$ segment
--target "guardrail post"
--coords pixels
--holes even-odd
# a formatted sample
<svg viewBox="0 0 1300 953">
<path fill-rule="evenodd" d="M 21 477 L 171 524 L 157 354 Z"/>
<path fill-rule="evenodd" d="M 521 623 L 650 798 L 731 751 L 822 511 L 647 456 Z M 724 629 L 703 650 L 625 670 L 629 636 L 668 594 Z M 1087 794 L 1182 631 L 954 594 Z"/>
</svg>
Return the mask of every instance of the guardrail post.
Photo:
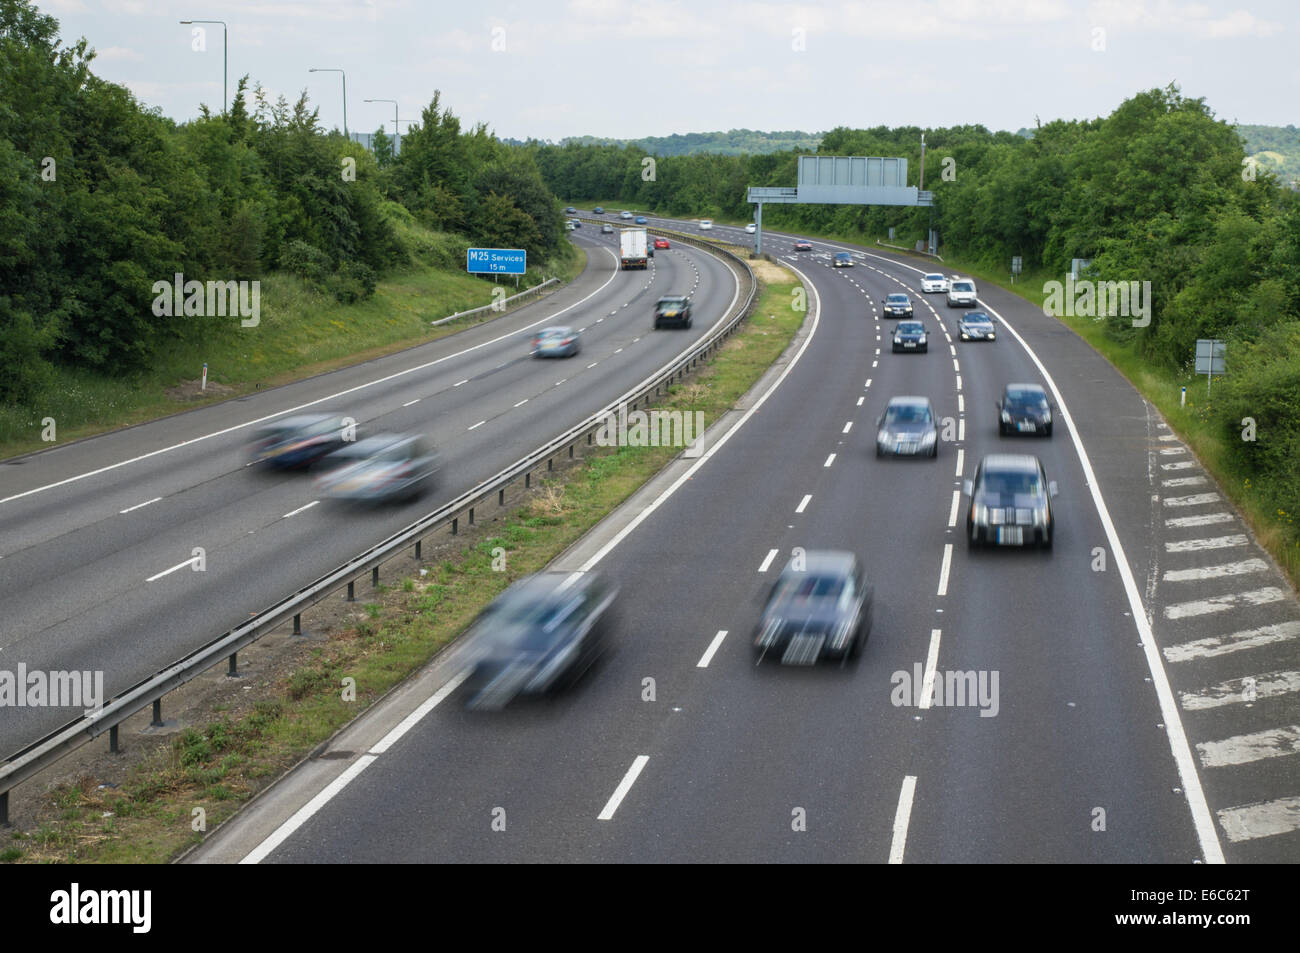
<svg viewBox="0 0 1300 953">
<path fill-rule="evenodd" d="M 414 552 L 414 557 L 418 562 L 422 557 L 422 540 L 417 539 L 415 543 Z"/>
<path fill-rule="evenodd" d="M 531 484 L 531 472 L 525 474 L 525 487 L 526 489 L 530 488 Z"/>
<path fill-rule="evenodd" d="M 164 723 L 162 719 L 161 710 L 161 699 L 155 699 L 152 704 L 152 720 L 149 727 L 164 727 Z"/>
<path fill-rule="evenodd" d="M 0 827 L 10 827 L 8 813 L 8 803 L 9 791 L 0 792 Z"/>
<path fill-rule="evenodd" d="M 475 513 L 473 507 L 470 507 L 468 515 L 468 521 L 469 525 L 475 525 Z"/>
<path fill-rule="evenodd" d="M 594 435 L 591 431 L 587 435 L 587 445 L 592 447 L 593 443 Z"/>
<path fill-rule="evenodd" d="M 570 459 L 574 459 L 574 444 L 570 444 L 568 448 L 568 455 Z"/>
<path fill-rule="evenodd" d="M 377 588 L 379 585 L 379 567 L 377 566 L 372 567 L 372 588 Z"/>
<path fill-rule="evenodd" d="M 553 471 L 553 458 L 548 458 L 547 463 L 547 468 L 548 472 Z"/>
<path fill-rule="evenodd" d="M 500 489 L 498 492 L 498 505 L 503 507 L 504 503 L 504 489 Z"/>
<path fill-rule="evenodd" d="M 230 656 L 229 655 L 227 677 L 232 678 L 237 678 L 241 677 L 237 667 L 237 652 L 232 652 Z"/>
<path fill-rule="evenodd" d="M 296 613 L 293 618 L 293 630 L 292 635 L 296 636 L 300 636 L 303 634 L 301 626 L 301 617 L 300 613 Z"/>
<path fill-rule="evenodd" d="M 453 518 L 452 523 L 452 535 L 458 535 L 458 518 Z"/>
<path fill-rule="evenodd" d="M 111 754 L 120 754 L 119 741 L 119 726 L 115 724 L 109 729 L 109 750 Z"/>
<path fill-rule="evenodd" d="M 355 602 L 354 585 L 354 581 L 349 581 L 347 589 L 347 595 L 344 601 L 350 602 Z"/>
</svg>

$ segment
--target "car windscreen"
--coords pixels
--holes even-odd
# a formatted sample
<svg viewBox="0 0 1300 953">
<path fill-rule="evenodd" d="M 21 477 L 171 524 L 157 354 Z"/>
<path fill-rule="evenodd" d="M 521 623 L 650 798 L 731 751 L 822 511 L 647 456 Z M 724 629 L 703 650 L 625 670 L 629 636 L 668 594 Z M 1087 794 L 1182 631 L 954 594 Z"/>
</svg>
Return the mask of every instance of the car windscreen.
<svg viewBox="0 0 1300 953">
<path fill-rule="evenodd" d="M 838 598 L 845 587 L 845 578 L 840 576 L 812 574 L 805 572 L 791 572 L 783 575 L 777 584 L 772 598 L 780 600 Z"/>
<path fill-rule="evenodd" d="M 953 285 L 953 290 L 956 291 L 968 292 L 974 290 L 974 286 L 969 282 L 955 282 Z"/>
<path fill-rule="evenodd" d="M 887 302 L 895 304 L 904 304 L 908 303 L 908 299 L 905 295 L 899 294 L 891 294 L 887 296 Z"/>
<path fill-rule="evenodd" d="M 931 416 L 929 409 L 920 405 L 899 405 L 887 409 L 884 421 L 886 425 L 903 424 L 921 424 L 930 422 Z"/>
<path fill-rule="evenodd" d="M 1032 495 L 1041 496 L 1041 486 L 1037 473 L 1021 471 L 986 471 L 983 475 L 981 486 L 982 492 L 998 496 Z"/>
<path fill-rule="evenodd" d="M 1046 409 L 1048 404 L 1045 394 L 1041 391 L 1025 390 L 1009 390 L 1006 394 L 1005 402 L 1011 406 L 1020 407 Z"/>
<path fill-rule="evenodd" d="M 925 275 L 923 280 L 930 281 L 940 281 L 944 280 L 942 275 L 934 274 L 928 274 L 930 275 Z"/>
<path fill-rule="evenodd" d="M 919 323 L 904 323 L 899 325 L 899 333 L 904 334 L 919 334 L 924 332 L 924 326 Z"/>
</svg>

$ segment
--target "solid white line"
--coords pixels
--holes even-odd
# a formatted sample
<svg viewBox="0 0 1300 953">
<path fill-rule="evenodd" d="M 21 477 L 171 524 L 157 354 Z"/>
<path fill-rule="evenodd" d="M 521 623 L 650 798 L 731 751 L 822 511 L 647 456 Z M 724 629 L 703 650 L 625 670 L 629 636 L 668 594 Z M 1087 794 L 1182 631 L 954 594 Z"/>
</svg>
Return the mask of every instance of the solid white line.
<svg viewBox="0 0 1300 953">
<path fill-rule="evenodd" d="M 956 526 L 961 496 L 961 490 L 954 490 L 953 494 L 951 507 L 948 522 L 948 527 L 952 528 Z"/>
<path fill-rule="evenodd" d="M 417 398 L 413 400 L 408 402 L 407 402 L 402 405 L 404 407 L 408 407 L 413 405 L 419 402 L 421 398 Z"/>
<path fill-rule="evenodd" d="M 940 642 L 941 629 L 932 629 L 921 689 L 921 695 L 917 708 L 928 709 L 932 706 L 934 686 Z"/>
<path fill-rule="evenodd" d="M 303 512 L 313 507 L 319 503 L 318 499 L 311 502 L 288 513 L 284 514 L 283 518 L 288 518 Z"/>
<path fill-rule="evenodd" d="M 1217 657 L 1282 641 L 1300 638 L 1300 621 L 1290 621 L 1236 632 L 1225 635 L 1205 638 L 1165 647 L 1164 652 L 1165 658 L 1172 663 Z"/>
<path fill-rule="evenodd" d="M 1228 513 L 1214 513 L 1187 517 L 1170 518 L 1165 520 L 1165 527 L 1176 528 L 1196 527 L 1233 521 L 1233 516 Z"/>
<path fill-rule="evenodd" d="M 946 543 L 941 568 L 937 596 L 945 596 L 947 592 L 951 562 L 953 550 L 953 544 Z"/>
<path fill-rule="evenodd" d="M 155 498 L 119 511 L 120 514 L 125 514 L 149 505 L 164 498 L 161 497 L 155 497 Z"/>
<path fill-rule="evenodd" d="M 960 477 L 962 473 L 964 461 L 964 449 L 958 449 L 955 476 Z"/>
<path fill-rule="evenodd" d="M 828 457 L 824 464 L 824 467 L 827 468 L 831 466 L 836 456 L 836 453 L 831 453 Z"/>
<path fill-rule="evenodd" d="M 795 512 L 798 514 L 803 513 L 807 505 L 813 497 L 809 494 L 804 496 L 798 505 Z"/>
<path fill-rule="evenodd" d="M 608 820 L 612 819 L 616 811 L 648 761 L 648 755 L 638 755 L 602 811 L 598 816 L 598 820 Z"/>
<path fill-rule="evenodd" d="M 913 776 L 905 776 L 902 785 L 893 826 L 893 832 L 889 857 L 889 864 L 902 864 L 904 856 L 907 834 L 917 778 Z"/>
<path fill-rule="evenodd" d="M 101 474 L 206 440 L 234 432 L 364 390 L 369 388 L 434 366 L 523 333 L 575 308 L 601 292 L 619 276 L 616 269 L 602 285 L 578 301 L 531 324 L 440 358 L 328 395 L 248 421 L 192 438 L 121 461 L 0 499 L 1 504 Z M 605 248 L 610 257 L 617 258 L 611 249 Z"/>
<path fill-rule="evenodd" d="M 368 753 L 376 756 L 384 753 L 425 716 L 450 695 L 471 673 L 471 669 L 467 667 L 458 672 L 386 734 L 380 741 L 370 748 Z"/>
<path fill-rule="evenodd" d="M 1300 751 L 1300 724 L 1239 735 L 1217 741 L 1197 743 L 1196 747 L 1200 753 L 1202 765 L 1207 768 L 1238 765 L 1270 758 L 1292 755 Z"/>
<path fill-rule="evenodd" d="M 469 432 L 485 424 L 487 422 L 484 420 L 482 420 L 471 426 L 468 429 Z"/>
<path fill-rule="evenodd" d="M 1285 600 L 1285 594 L 1278 587 L 1265 587 L 1260 589 L 1218 596 L 1203 600 L 1197 600 L 1173 604 L 1165 607 L 1164 612 L 1165 618 L 1174 620 L 1278 602 Z"/>
<path fill-rule="evenodd" d="M 719 630 L 701 658 L 697 664 L 697 668 L 707 668 L 712 658 L 722 643 L 728 633 L 728 630 Z"/>
<path fill-rule="evenodd" d="M 1184 710 L 1204 710 L 1229 705 L 1246 703 L 1269 697 L 1275 697 L 1300 692 L 1300 671 L 1279 671 L 1249 677 L 1254 689 L 1248 695 L 1246 677 L 1230 679 L 1197 692 L 1181 692 L 1181 700 Z"/>
<path fill-rule="evenodd" d="M 193 557 L 168 569 L 158 573 L 153 576 L 147 578 L 145 582 L 151 582 L 177 571 L 182 568 L 192 565 L 198 557 Z"/>
<path fill-rule="evenodd" d="M 1165 543 L 1165 549 L 1167 553 L 1205 551 L 1246 545 L 1247 541 L 1243 534 L 1232 534 L 1226 536 L 1178 541 Z"/>
<path fill-rule="evenodd" d="M 848 421 L 844 426 L 842 433 L 847 434 L 850 430 L 852 426 L 852 421 Z"/>
<path fill-rule="evenodd" d="M 1268 566 L 1262 559 L 1249 559 L 1231 563 L 1181 570 L 1169 570 L 1164 573 L 1163 582 L 1178 582 L 1195 581 L 1267 571 Z"/>
<path fill-rule="evenodd" d="M 776 549 L 771 549 L 762 562 L 758 570 L 759 573 L 766 572 L 777 555 L 779 551 Z"/>
<path fill-rule="evenodd" d="M 1256 803 L 1220 810 L 1217 817 L 1230 841 L 1237 842 L 1285 833 L 1300 829 L 1300 797 L 1287 797 L 1276 800 Z"/>
</svg>

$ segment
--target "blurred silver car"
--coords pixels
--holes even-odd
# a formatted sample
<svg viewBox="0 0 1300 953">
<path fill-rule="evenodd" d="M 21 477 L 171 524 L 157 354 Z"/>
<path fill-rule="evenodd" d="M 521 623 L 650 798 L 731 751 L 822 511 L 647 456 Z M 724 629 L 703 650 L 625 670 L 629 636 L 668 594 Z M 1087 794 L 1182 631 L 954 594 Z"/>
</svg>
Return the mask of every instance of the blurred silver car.
<svg viewBox="0 0 1300 953">
<path fill-rule="evenodd" d="M 439 465 L 438 457 L 422 437 L 406 434 L 381 433 L 349 444 L 331 454 L 323 463 L 329 469 L 317 478 L 317 492 L 326 498 L 359 502 L 380 502 L 417 499 L 431 486 Z"/>
<path fill-rule="evenodd" d="M 959 322 L 959 328 L 961 339 L 965 341 L 985 340 L 990 341 L 996 340 L 996 332 L 992 318 L 987 313 L 978 311 L 966 314 Z"/>
<path fill-rule="evenodd" d="M 570 357 L 579 353 L 581 348 L 580 334 L 576 329 L 568 327 L 551 327 L 540 330 L 534 337 L 532 343 L 532 356 L 537 357 Z"/>
<path fill-rule="evenodd" d="M 769 655 L 785 664 L 812 665 L 824 658 L 846 661 L 858 652 L 870 634 L 874 593 L 856 556 L 852 552 L 810 550 L 798 561 L 791 559 L 771 590 L 756 629 L 753 644 L 759 662 Z"/>
<path fill-rule="evenodd" d="M 1035 455 L 992 454 L 983 458 L 971 480 L 965 481 L 964 491 L 970 499 L 966 523 L 967 545 L 972 548 L 985 544 L 1021 546 L 1036 544 L 1049 549 L 1053 544 L 1054 522 L 1050 500 L 1057 494 L 1056 483 L 1048 481 L 1041 463 Z"/>
<path fill-rule="evenodd" d="M 921 455 L 933 457 L 937 455 L 938 437 L 935 416 L 929 399 L 922 396 L 903 396 L 891 398 L 885 410 L 877 420 L 876 455 L 916 456 Z"/>
<path fill-rule="evenodd" d="M 326 414 L 310 414 L 282 418 L 257 429 L 249 451 L 251 462 L 278 469 L 306 468 L 345 445 L 345 437 L 349 432 L 349 424 L 343 416 Z"/>
</svg>

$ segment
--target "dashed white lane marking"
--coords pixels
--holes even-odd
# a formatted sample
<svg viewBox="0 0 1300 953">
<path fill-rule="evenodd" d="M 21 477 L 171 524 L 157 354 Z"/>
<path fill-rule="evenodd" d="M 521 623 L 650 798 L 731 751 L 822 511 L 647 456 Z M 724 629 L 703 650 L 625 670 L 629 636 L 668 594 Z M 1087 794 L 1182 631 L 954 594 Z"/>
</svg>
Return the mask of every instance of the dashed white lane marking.
<svg viewBox="0 0 1300 953">
<path fill-rule="evenodd" d="M 1177 541 L 1165 542 L 1166 553 L 1193 552 L 1236 547 L 1246 545 L 1247 541 L 1244 534 L 1232 534 L 1227 536 Z"/>
<path fill-rule="evenodd" d="M 455 383 L 452 387 L 458 387 L 466 383 L 468 383 L 469 379 L 465 379 Z"/>
<path fill-rule="evenodd" d="M 857 406 L 862 406 L 865 400 L 865 397 L 861 396 L 860 395 L 857 402 Z"/>
<path fill-rule="evenodd" d="M 1173 463 L 1161 464 L 1161 470 L 1174 470 L 1189 469 L 1194 467 L 1197 465 L 1195 461 L 1183 461 Z"/>
<path fill-rule="evenodd" d="M 1271 801 L 1261 802 L 1220 810 L 1217 815 L 1225 833 L 1231 841 L 1236 842 L 1291 832 L 1300 829 L 1300 797 L 1289 797 Z"/>
<path fill-rule="evenodd" d="M 948 520 L 948 527 L 952 528 L 956 526 L 961 496 L 961 490 L 954 490 L 950 512 Z"/>
<path fill-rule="evenodd" d="M 872 383 L 872 379 L 868 378 L 865 382 L 864 386 L 868 388 L 870 387 Z"/>
<path fill-rule="evenodd" d="M 1168 619 L 1173 620 L 1278 602 L 1285 600 L 1285 594 L 1278 587 L 1265 587 L 1260 589 L 1240 592 L 1169 605 L 1164 608 L 1164 616 Z"/>
<path fill-rule="evenodd" d="M 954 371 L 960 371 L 958 360 L 954 358 L 953 361 L 953 367 Z"/>
<path fill-rule="evenodd" d="M 1166 497 L 1163 501 L 1164 505 L 1174 507 L 1182 507 L 1204 505 L 1217 502 L 1221 499 L 1217 493 L 1204 493 L 1178 497 Z"/>
<path fill-rule="evenodd" d="M 1238 765 L 1275 757 L 1292 755 L 1300 752 L 1300 724 L 1234 736 L 1217 741 L 1196 743 L 1202 765 L 1207 768 Z"/>
<path fill-rule="evenodd" d="M 956 388 L 958 391 L 962 391 L 962 378 L 959 373 L 956 377 Z"/>
<path fill-rule="evenodd" d="M 1193 516 L 1172 518 L 1164 520 L 1166 527 L 1175 528 L 1189 528 L 1230 522 L 1234 519 L 1230 513 L 1212 513 Z"/>
<path fill-rule="evenodd" d="M 282 518 L 287 519 L 303 512 L 317 505 L 320 501 L 314 500 L 309 503 L 285 514 L 284 514 Z"/>
<path fill-rule="evenodd" d="M 556 382 L 554 386 L 559 386 L 566 382 L 569 379 L 565 378 L 567 379 L 562 379 Z"/>
<path fill-rule="evenodd" d="M 1266 571 L 1268 567 L 1264 561 L 1258 558 L 1229 563 L 1181 570 L 1169 570 L 1164 573 L 1163 582 L 1184 582 L 1226 577 Z"/>
<path fill-rule="evenodd" d="M 1173 487 L 1202 485 L 1207 482 L 1205 477 L 1201 476 L 1178 478 L 1162 480 L 1162 486 L 1169 487 Z"/>
<path fill-rule="evenodd" d="M 872 365 L 873 370 L 874 368 L 878 367 L 878 362 L 879 361 L 873 360 Z"/>
<path fill-rule="evenodd" d="M 1183 710 L 1203 710 L 1235 704 L 1243 704 L 1265 698 L 1300 692 L 1300 671 L 1279 671 L 1228 680 L 1195 692 L 1183 692 L 1180 697 Z"/>
<path fill-rule="evenodd" d="M 596 366 L 600 362 L 592 362 L 591 364 L 587 365 L 586 369 L 590 369 Z"/>
<path fill-rule="evenodd" d="M 959 423 L 958 434 L 958 441 L 964 441 L 965 437 L 965 421 L 964 417 L 960 417 L 958 423 Z"/>
<path fill-rule="evenodd" d="M 706 668 L 728 633 L 728 630 L 719 630 L 701 658 L 697 663 L 697 668 Z"/>
<path fill-rule="evenodd" d="M 845 423 L 842 433 L 846 434 L 850 432 L 852 425 L 852 421 L 850 421 Z"/>
<path fill-rule="evenodd" d="M 529 398 L 525 398 L 513 405 L 514 408 L 518 408 L 529 401 Z"/>
<path fill-rule="evenodd" d="M 617 349 L 612 353 L 618 354 L 616 353 L 621 353 L 624 349 L 621 347 Z"/>
<path fill-rule="evenodd" d="M 804 496 L 796 508 L 796 514 L 800 514 L 804 512 L 806 507 L 811 500 L 811 494 L 809 494 Z"/>
<path fill-rule="evenodd" d="M 918 705 L 919 709 L 930 709 L 933 700 L 935 677 L 937 669 L 937 662 L 940 645 L 941 629 L 932 629 L 927 655 L 921 689 L 921 697 Z"/>
<path fill-rule="evenodd" d="M 1159 454 L 1165 456 L 1170 456 L 1179 455 L 1187 453 L 1186 448 L 1180 447 L 1174 448 L 1164 448 L 1159 450 Z"/>
<path fill-rule="evenodd" d="M 145 582 L 151 582 L 168 575 L 193 564 L 199 557 L 196 556 L 186 560 L 172 567 L 147 578 Z"/>
<path fill-rule="evenodd" d="M 947 593 L 950 569 L 953 550 L 953 544 L 947 543 L 945 545 L 941 568 L 937 596 L 945 596 Z"/>
<path fill-rule="evenodd" d="M 767 571 L 771 564 L 778 554 L 778 549 L 771 549 L 766 556 L 758 569 L 758 572 L 762 573 Z"/>
<path fill-rule="evenodd" d="M 824 468 L 829 468 L 833 463 L 836 456 L 836 453 L 831 453 L 828 457 L 824 464 Z"/>
<path fill-rule="evenodd" d="M 160 501 L 163 497 L 156 497 L 154 498 L 119 511 L 120 514 L 125 514 L 144 507 L 156 502 Z"/>
<path fill-rule="evenodd" d="M 964 449 L 958 448 L 955 476 L 961 477 L 964 463 Z"/>
<path fill-rule="evenodd" d="M 482 420 L 471 426 L 468 429 L 469 432 L 481 426 L 487 422 L 484 420 Z"/>
<path fill-rule="evenodd" d="M 1300 621 L 1290 621 L 1240 631 L 1224 635 L 1205 638 L 1165 647 L 1162 652 L 1170 663 L 1217 657 L 1282 641 L 1300 638 Z"/>
<path fill-rule="evenodd" d="M 413 405 L 421 400 L 421 398 L 417 398 L 407 402 L 402 405 L 405 408 Z"/>
<path fill-rule="evenodd" d="M 648 760 L 648 755 L 638 755 L 603 809 L 598 816 L 598 820 L 611 820 L 623 800 L 637 779 Z"/>
<path fill-rule="evenodd" d="M 902 784 L 894 821 L 889 859 L 889 864 L 902 864 L 904 856 L 907 834 L 917 778 L 913 776 L 905 776 Z"/>
<path fill-rule="evenodd" d="M 964 395 L 958 393 L 958 407 L 959 413 L 964 413 Z"/>
</svg>

